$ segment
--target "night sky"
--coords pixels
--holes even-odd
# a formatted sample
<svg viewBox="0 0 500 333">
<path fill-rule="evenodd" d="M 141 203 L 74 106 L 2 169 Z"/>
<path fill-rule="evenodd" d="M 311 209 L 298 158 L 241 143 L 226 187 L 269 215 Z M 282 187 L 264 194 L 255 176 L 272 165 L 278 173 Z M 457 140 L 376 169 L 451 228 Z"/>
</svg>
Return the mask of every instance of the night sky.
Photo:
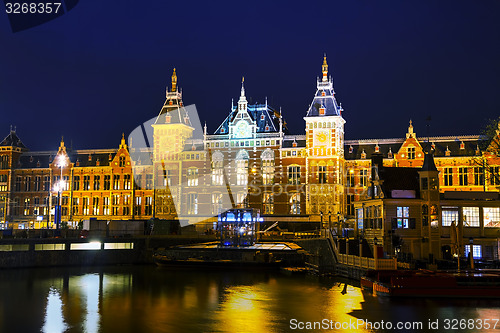
<svg viewBox="0 0 500 333">
<path fill-rule="evenodd" d="M 488 119 L 500 117 L 500 1 L 489 0 L 463 1 L 452 0 L 384 1 L 255 1 L 206 2 L 181 1 L 81 0 L 75 8 L 57 19 L 31 29 L 13 33 L 5 13 L 0 13 L 0 137 L 7 136 L 11 124 L 17 126 L 17 134 L 31 150 L 57 149 L 61 136 L 76 149 L 118 147 L 122 131 L 127 135 L 138 125 L 157 115 L 165 99 L 165 89 L 175 66 L 185 105 L 196 104 L 202 123 L 206 121 L 209 131 L 213 132 L 229 112 L 232 98 L 238 99 L 243 75 L 248 100 L 252 103 L 268 101 L 275 109 L 280 107 L 292 133 L 304 134 L 304 116 L 316 90 L 316 77 L 320 76 L 323 53 L 327 54 L 337 98 L 344 108 L 346 139 L 405 137 L 409 119 L 413 120 L 417 135 L 427 135 L 425 118 L 431 116 L 429 135 L 478 134 Z"/>
</svg>

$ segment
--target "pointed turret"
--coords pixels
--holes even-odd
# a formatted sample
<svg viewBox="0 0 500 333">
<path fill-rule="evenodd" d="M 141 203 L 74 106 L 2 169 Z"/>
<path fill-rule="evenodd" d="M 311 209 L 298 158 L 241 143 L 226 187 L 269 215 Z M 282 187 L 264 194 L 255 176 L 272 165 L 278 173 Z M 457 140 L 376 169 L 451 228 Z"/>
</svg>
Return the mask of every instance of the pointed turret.
<svg viewBox="0 0 500 333">
<path fill-rule="evenodd" d="M 306 117 L 321 116 L 340 116 L 342 111 L 341 105 L 339 106 L 335 98 L 335 93 L 333 87 L 333 83 L 332 79 L 328 77 L 328 66 L 325 54 L 322 66 L 322 79 L 317 81 L 317 90 L 314 98 L 311 104 L 307 113 Z"/>
<path fill-rule="evenodd" d="M 173 71 L 172 78 L 171 76 L 172 80 L 172 90 L 170 91 L 174 92 L 177 92 L 177 81 L 176 68 L 174 68 Z"/>
<path fill-rule="evenodd" d="M 248 103 L 245 95 L 244 82 L 244 77 L 242 77 L 242 84 L 240 97 L 238 101 L 238 111 L 243 111 L 247 110 L 247 107 Z"/>
<path fill-rule="evenodd" d="M 324 59 L 322 67 L 322 74 L 323 72 L 322 82 L 327 82 L 328 80 L 328 66 L 326 56 L 326 54 L 324 54 Z"/>
</svg>

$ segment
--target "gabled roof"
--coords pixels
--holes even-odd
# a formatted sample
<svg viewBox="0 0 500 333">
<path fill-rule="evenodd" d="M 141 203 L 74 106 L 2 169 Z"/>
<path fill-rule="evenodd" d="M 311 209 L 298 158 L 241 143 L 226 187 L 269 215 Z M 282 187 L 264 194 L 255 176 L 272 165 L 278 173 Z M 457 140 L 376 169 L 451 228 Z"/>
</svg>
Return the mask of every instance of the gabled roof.
<svg viewBox="0 0 500 333">
<path fill-rule="evenodd" d="M 28 148 L 22 143 L 22 142 L 17 135 L 15 130 L 12 130 L 12 127 L 9 135 L 8 135 L 0 142 L 0 146 L 15 147 L 26 149 Z"/>
</svg>

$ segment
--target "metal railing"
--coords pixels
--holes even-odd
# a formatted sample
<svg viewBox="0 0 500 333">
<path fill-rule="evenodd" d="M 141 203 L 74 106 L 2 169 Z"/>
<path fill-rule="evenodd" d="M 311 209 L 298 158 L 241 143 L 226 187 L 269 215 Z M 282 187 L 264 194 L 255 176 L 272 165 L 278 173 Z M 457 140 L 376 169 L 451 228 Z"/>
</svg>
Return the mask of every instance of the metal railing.
<svg viewBox="0 0 500 333">
<path fill-rule="evenodd" d="M 366 269 L 376 269 L 389 270 L 393 270 L 397 269 L 397 258 L 387 259 L 376 259 L 351 255 L 342 254 L 338 254 L 338 263 Z"/>
</svg>

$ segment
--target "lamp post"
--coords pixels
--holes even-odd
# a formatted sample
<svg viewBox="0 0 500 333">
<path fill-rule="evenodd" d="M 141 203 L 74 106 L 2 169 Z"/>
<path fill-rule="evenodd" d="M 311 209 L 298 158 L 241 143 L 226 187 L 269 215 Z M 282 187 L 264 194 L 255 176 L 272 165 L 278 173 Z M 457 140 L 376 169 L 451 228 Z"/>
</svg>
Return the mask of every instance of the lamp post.
<svg viewBox="0 0 500 333">
<path fill-rule="evenodd" d="M 320 211 L 320 229 L 323 229 L 324 225 L 323 227 L 323 213 L 324 212 Z"/>
<path fill-rule="evenodd" d="M 54 190 L 57 191 L 58 195 L 58 203 L 56 207 L 55 208 L 55 218 L 56 228 L 57 230 L 61 227 L 60 226 L 62 215 L 62 211 L 61 207 L 62 201 L 62 192 L 64 189 L 65 184 L 63 180 L 63 169 L 66 165 L 66 162 L 63 155 L 61 153 L 57 158 L 56 166 L 60 167 L 61 172 L 60 177 L 58 184 L 55 184 Z"/>
</svg>

